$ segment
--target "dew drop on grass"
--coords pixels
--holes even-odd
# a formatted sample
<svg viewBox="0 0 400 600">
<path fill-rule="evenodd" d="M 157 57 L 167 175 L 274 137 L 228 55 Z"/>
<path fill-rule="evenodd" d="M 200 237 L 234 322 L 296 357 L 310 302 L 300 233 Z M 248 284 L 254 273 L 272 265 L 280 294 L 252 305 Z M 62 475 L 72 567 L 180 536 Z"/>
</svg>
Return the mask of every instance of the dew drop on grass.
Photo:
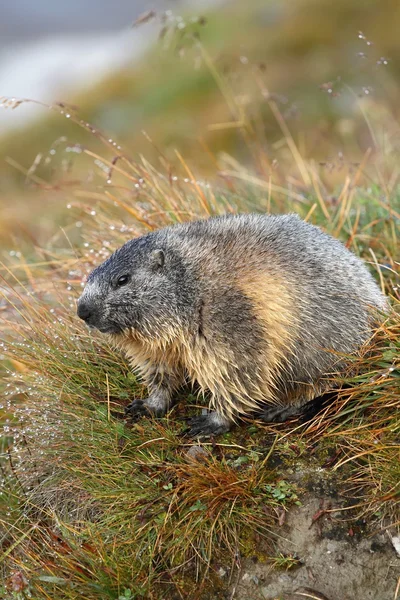
<svg viewBox="0 0 400 600">
<path fill-rule="evenodd" d="M 388 60 L 384 57 L 379 57 L 381 58 L 377 61 L 377 65 L 385 65 L 385 67 L 388 63 Z"/>
</svg>

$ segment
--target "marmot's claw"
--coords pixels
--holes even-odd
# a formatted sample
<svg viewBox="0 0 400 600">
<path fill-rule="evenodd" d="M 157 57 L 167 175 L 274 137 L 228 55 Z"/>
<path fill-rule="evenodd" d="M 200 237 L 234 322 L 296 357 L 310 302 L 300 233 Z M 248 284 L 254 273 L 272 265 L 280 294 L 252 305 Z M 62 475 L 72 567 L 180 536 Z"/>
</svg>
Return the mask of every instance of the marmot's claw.
<svg viewBox="0 0 400 600">
<path fill-rule="evenodd" d="M 125 409 L 125 416 L 130 418 L 136 421 L 137 420 L 144 416 L 149 416 L 151 413 L 146 405 L 143 400 L 137 399 L 129 404 Z"/>
<path fill-rule="evenodd" d="M 229 431 L 229 427 L 224 424 L 219 423 L 214 420 L 210 414 L 209 414 L 191 418 L 188 422 L 189 426 L 183 433 L 189 437 L 198 437 L 202 438 L 207 437 L 220 435 Z"/>
</svg>

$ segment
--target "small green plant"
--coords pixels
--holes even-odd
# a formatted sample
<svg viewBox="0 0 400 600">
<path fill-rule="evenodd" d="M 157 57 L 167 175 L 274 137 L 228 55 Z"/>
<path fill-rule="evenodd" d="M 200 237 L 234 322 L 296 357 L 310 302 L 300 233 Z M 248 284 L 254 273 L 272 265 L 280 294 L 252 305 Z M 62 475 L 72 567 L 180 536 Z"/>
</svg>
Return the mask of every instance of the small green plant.
<svg viewBox="0 0 400 600">
<path fill-rule="evenodd" d="M 116 600 L 134 600 L 134 599 L 145 595 L 145 593 L 140 590 L 136 590 L 134 591 L 130 589 L 126 588 L 125 588 L 122 594 L 120 594 Z"/>
<path fill-rule="evenodd" d="M 268 560 L 272 562 L 273 566 L 278 569 L 287 570 L 293 569 L 301 565 L 301 560 L 294 554 L 284 554 L 280 553 L 275 556 L 269 557 L 268 556 Z"/>
<path fill-rule="evenodd" d="M 297 490 L 295 485 L 291 484 L 286 481 L 282 479 L 273 484 L 268 484 L 264 487 L 268 497 L 269 497 L 284 505 L 290 503 L 294 503 L 299 506 L 301 503 L 298 498 Z"/>
</svg>

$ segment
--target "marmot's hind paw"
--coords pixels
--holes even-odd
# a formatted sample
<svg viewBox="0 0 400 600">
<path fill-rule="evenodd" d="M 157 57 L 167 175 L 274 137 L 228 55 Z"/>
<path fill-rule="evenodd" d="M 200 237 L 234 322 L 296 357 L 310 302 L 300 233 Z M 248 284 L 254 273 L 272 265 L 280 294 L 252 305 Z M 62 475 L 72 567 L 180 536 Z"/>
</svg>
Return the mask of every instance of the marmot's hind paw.
<svg viewBox="0 0 400 600">
<path fill-rule="evenodd" d="M 185 435 L 189 437 L 198 437 L 202 438 L 207 437 L 220 435 L 229 431 L 230 427 L 224 422 L 219 421 L 214 417 L 213 413 L 209 413 L 209 414 L 191 418 L 188 422 L 189 426 L 184 432 Z"/>
<path fill-rule="evenodd" d="M 135 421 L 139 420 L 142 416 L 150 416 L 152 413 L 143 400 L 139 399 L 136 399 L 129 404 L 125 409 L 125 417 L 128 417 Z"/>
</svg>

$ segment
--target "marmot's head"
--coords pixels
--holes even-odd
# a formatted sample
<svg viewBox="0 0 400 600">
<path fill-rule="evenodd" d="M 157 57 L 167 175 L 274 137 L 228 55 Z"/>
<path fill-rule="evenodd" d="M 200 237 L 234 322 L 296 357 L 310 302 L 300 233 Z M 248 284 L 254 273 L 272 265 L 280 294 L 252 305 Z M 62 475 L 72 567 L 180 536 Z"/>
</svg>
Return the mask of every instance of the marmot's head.
<svg viewBox="0 0 400 600">
<path fill-rule="evenodd" d="M 77 306 L 77 315 L 91 327 L 96 328 L 103 333 L 118 334 L 133 328 L 144 334 L 155 335 L 164 327 L 170 328 L 179 323 L 185 315 L 184 307 L 190 305 L 190 298 L 186 291 L 188 280 L 187 271 L 177 253 L 166 245 L 164 240 L 160 240 L 156 233 L 127 242 L 103 263 L 91 272 Z"/>
</svg>

